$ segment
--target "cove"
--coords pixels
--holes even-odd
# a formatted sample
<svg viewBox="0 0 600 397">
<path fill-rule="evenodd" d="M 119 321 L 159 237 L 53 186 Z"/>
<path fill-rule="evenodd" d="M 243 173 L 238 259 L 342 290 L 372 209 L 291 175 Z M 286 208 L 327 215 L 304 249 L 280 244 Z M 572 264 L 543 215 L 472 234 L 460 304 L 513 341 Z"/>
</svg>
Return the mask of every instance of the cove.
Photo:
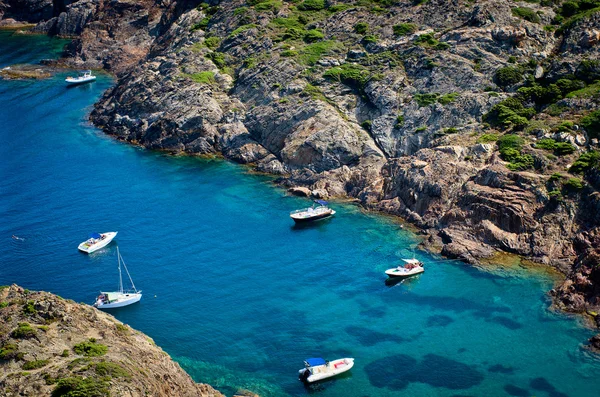
<svg viewBox="0 0 600 397">
<path fill-rule="evenodd" d="M 150 336 L 199 382 L 207 382 L 229 395 L 243 387 L 265 396 L 402 396 L 423 395 L 596 396 L 600 360 L 583 348 L 582 343 L 593 334 L 577 318 L 549 311 L 547 294 L 554 280 L 545 272 L 509 271 L 486 273 L 459 262 L 445 261 L 416 250 L 416 256 L 427 264 L 424 275 L 393 285 L 386 285 L 383 271 L 412 254 L 418 239 L 389 219 L 362 212 L 357 206 L 334 203 L 336 218 L 307 227 L 295 228 L 287 213 L 309 203 L 273 187 L 268 178 L 226 161 L 168 156 L 119 143 L 86 122 L 92 105 L 112 83 L 111 77 L 100 74 L 97 83 L 68 89 L 63 84 L 66 72 L 44 81 L 0 81 L 0 284 L 16 283 L 33 290 L 45 290 L 79 302 L 92 303 L 99 290 L 115 287 L 117 280 L 117 244 L 144 299 L 138 304 L 112 312 L 116 317 Z M 43 37 L 18 37 L 0 31 L 0 67 L 56 56 L 64 42 Z M 304 358 L 321 355 L 326 358 L 354 357 L 357 363 L 349 374 L 306 389 L 296 378 Z M 76 247 L 90 232 L 119 230 L 116 242 L 92 255 L 79 254 Z"/>
</svg>

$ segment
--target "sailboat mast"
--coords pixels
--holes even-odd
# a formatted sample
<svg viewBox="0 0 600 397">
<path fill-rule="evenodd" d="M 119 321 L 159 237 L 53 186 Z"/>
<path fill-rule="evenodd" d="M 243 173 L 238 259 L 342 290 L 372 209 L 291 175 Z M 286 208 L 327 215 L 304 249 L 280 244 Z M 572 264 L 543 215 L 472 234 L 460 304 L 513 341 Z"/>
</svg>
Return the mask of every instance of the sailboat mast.
<svg viewBox="0 0 600 397">
<path fill-rule="evenodd" d="M 121 259 L 126 272 L 130 281 L 134 291 L 137 293 L 137 290 L 129 273 L 125 263 L 124 260 Z M 122 284 L 122 279 L 121 282 Z M 122 285 L 121 286 L 122 288 Z"/>
<path fill-rule="evenodd" d="M 118 259 L 119 277 L 119 292 L 122 293 L 123 293 L 122 273 L 121 270 L 121 258 L 120 253 L 118 248 L 117 246 Z"/>
</svg>

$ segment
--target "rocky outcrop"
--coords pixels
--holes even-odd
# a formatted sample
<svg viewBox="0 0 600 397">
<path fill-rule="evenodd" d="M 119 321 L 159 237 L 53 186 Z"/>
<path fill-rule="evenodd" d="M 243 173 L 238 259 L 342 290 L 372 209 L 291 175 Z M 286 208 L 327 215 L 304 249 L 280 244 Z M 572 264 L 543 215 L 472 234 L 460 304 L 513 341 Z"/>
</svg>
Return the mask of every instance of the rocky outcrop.
<svg viewBox="0 0 600 397">
<path fill-rule="evenodd" d="M 0 393 L 4 396 L 17 396 L 68 395 L 121 396 L 190 396 L 219 397 L 223 395 L 208 385 L 195 383 L 176 363 L 147 336 L 118 321 L 112 316 L 89 306 L 76 303 L 45 292 L 32 292 L 13 285 L 0 289 Z"/>
<path fill-rule="evenodd" d="M 594 8 L 564 20 L 559 2 L 465 1 L 430 0 L 422 4 L 409 0 L 382 2 L 331 1 L 320 3 L 252 1 L 119 1 L 83 0 L 53 5 L 52 17 L 36 16 L 37 31 L 76 37 L 64 61 L 74 66 L 103 67 L 118 74 L 117 84 L 102 97 L 90 118 L 108 133 L 126 141 L 153 149 L 194 154 L 220 154 L 239 163 L 253 164 L 260 171 L 281 175 L 280 182 L 288 187 L 305 186 L 313 196 L 352 196 L 366 206 L 404 217 L 425 230 L 426 244 L 450 256 L 476 262 L 502 250 L 555 266 L 569 276 L 567 282 L 556 290 L 557 301 L 572 311 L 600 309 L 594 264 L 598 255 L 595 242 L 599 224 L 596 178 L 589 172 L 586 185 L 574 180 L 567 187 L 570 166 L 581 154 L 597 147 L 598 139 L 579 127 L 579 119 L 600 105 L 598 96 L 583 93 L 567 96 L 559 91 L 572 82 L 569 92 L 600 79 L 598 58 L 600 15 Z M 483 117 L 505 99 L 518 96 L 519 86 L 549 88 L 549 91 L 534 91 L 521 104 L 536 111 L 523 132 L 511 119 L 503 124 Z M 509 156 L 499 155 L 495 140 L 504 133 L 518 133 L 525 141 L 518 152 L 528 164 L 509 164 Z M 569 144 L 567 153 L 556 154 L 536 144 L 541 138 Z M 496 71 L 507 66 L 515 81 L 500 82 Z"/>
</svg>

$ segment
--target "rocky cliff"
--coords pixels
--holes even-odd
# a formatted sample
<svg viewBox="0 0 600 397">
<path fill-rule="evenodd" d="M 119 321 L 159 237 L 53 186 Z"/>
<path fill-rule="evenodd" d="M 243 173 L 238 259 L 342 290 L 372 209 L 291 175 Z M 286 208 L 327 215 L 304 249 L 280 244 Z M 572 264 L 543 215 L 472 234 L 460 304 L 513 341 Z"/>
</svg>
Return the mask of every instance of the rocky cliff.
<svg viewBox="0 0 600 397">
<path fill-rule="evenodd" d="M 557 1 L 330 0 L 128 1 L 29 2 L 4 0 L 5 16 L 27 4 L 37 10 L 44 4 L 52 4 L 52 15 L 35 12 L 36 31 L 77 37 L 66 53 L 66 62 L 76 66 L 103 67 L 118 75 L 117 84 L 97 103 L 91 119 L 108 133 L 126 141 L 154 149 L 195 154 L 219 153 L 235 161 L 254 165 L 258 170 L 281 175 L 282 184 L 306 186 L 319 195 L 358 197 L 364 206 L 404 217 L 424 230 L 428 247 L 473 262 L 505 250 L 561 269 L 569 278 L 553 292 L 558 305 L 568 310 L 595 312 L 600 309 L 599 224 L 598 136 L 600 132 L 599 92 L 600 0 Z"/>
<path fill-rule="evenodd" d="M 0 394 L 4 396 L 110 396 L 190 396 L 219 397 L 224 396 L 208 385 L 195 383 L 178 365 L 147 336 L 123 324 L 112 316 L 86 305 L 79 304 L 45 292 L 31 292 L 14 285 L 0 289 Z"/>
</svg>

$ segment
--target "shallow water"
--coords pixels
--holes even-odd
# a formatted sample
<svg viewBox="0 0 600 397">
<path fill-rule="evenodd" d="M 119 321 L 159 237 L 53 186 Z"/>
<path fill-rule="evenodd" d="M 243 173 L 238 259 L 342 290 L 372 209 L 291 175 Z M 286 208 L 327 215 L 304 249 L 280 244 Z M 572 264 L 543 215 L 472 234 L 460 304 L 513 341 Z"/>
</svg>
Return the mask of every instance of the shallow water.
<svg viewBox="0 0 600 397">
<path fill-rule="evenodd" d="M 249 173 L 246 168 L 223 161 L 167 156 L 114 141 L 86 123 L 91 105 L 113 81 L 103 74 L 94 84 L 67 89 L 63 83 L 66 72 L 42 81 L 0 81 L 0 284 L 16 283 L 33 290 L 43 289 L 80 302 L 92 302 L 99 290 L 117 287 L 116 248 L 118 244 L 137 287 L 145 291 L 141 303 L 112 312 L 116 317 L 151 336 L 198 381 L 209 383 L 230 395 L 240 387 L 268 396 L 317 394 L 321 396 L 482 395 L 597 396 L 600 361 L 581 346 L 593 333 L 576 318 L 549 312 L 547 294 L 554 280 L 545 272 L 509 271 L 486 273 L 457 262 L 440 260 L 418 250 L 415 255 L 426 263 L 426 273 L 401 283 L 387 286 L 384 270 L 413 255 L 416 237 L 387 218 L 364 213 L 352 205 L 333 204 L 337 217 L 306 227 L 296 228 L 286 213 L 308 204 L 308 200 L 290 197 L 270 184 L 268 178 Z M 12 37 L 0 31 L 0 67 L 55 56 L 64 42 L 40 37 Z M 304 358 L 315 356 L 327 358 L 354 357 L 357 363 L 350 373 L 307 389 L 295 378 Z M 91 232 L 120 231 L 114 243 L 91 255 L 80 254 L 76 247 Z"/>
</svg>

